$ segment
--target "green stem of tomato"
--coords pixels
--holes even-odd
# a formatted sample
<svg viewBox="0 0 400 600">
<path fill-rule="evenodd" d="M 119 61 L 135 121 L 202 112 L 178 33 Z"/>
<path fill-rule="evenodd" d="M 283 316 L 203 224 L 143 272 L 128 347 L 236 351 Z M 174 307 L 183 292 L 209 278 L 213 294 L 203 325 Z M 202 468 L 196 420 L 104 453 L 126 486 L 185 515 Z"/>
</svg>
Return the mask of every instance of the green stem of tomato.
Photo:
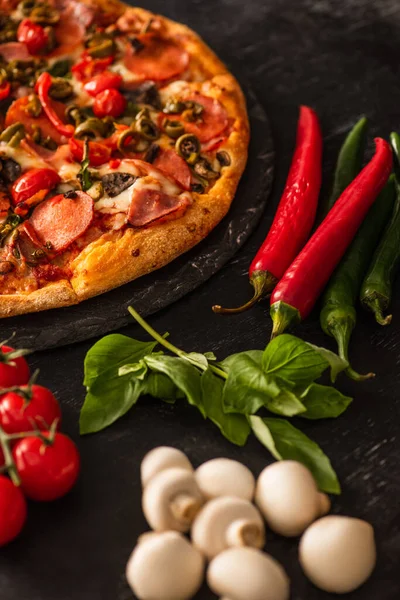
<svg viewBox="0 0 400 600">
<path fill-rule="evenodd" d="M 13 459 L 9 443 L 10 438 L 4 431 L 0 426 L 0 443 L 2 451 L 4 456 L 5 462 L 5 467 L 13 483 L 17 486 L 21 485 L 21 481 Z"/>
<path fill-rule="evenodd" d="M 207 368 L 191 360 L 191 357 L 187 353 L 173 345 L 150 326 L 139 314 L 133 307 L 129 306 L 128 311 L 138 324 L 162 346 L 178 356 L 187 360 L 204 371 L 208 369 Z M 208 368 L 223 379 L 227 379 L 227 373 L 221 369 L 209 363 Z"/>
</svg>

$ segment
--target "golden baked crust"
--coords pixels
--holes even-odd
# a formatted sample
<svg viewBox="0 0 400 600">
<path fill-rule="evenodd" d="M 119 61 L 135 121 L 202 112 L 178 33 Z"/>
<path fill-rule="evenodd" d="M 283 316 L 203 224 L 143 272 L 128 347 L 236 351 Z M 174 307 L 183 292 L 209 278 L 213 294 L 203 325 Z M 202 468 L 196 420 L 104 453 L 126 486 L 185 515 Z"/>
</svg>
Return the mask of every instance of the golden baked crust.
<svg viewBox="0 0 400 600">
<path fill-rule="evenodd" d="M 232 132 L 224 145 L 231 158 L 231 164 L 223 168 L 220 177 L 206 194 L 192 193 L 194 201 L 182 217 L 143 229 L 128 228 L 122 231 L 107 232 L 82 250 L 69 266 L 72 276 L 70 281 L 63 280 L 48 284 L 32 292 L 0 295 L 0 317 L 5 317 L 71 305 L 112 289 L 162 267 L 197 244 L 208 235 L 227 213 L 235 194 L 237 186 L 246 165 L 249 136 L 249 127 L 244 96 L 238 83 L 212 51 L 195 33 L 185 26 L 139 8 L 128 8 L 117 0 L 79 0 L 84 4 L 94 5 L 102 9 L 115 20 L 127 10 L 147 21 L 151 18 L 157 19 L 157 24 L 168 34 L 179 40 L 189 53 L 191 58 L 190 66 L 207 80 L 188 84 L 189 88 L 220 100 L 226 108 L 230 119 Z"/>
</svg>

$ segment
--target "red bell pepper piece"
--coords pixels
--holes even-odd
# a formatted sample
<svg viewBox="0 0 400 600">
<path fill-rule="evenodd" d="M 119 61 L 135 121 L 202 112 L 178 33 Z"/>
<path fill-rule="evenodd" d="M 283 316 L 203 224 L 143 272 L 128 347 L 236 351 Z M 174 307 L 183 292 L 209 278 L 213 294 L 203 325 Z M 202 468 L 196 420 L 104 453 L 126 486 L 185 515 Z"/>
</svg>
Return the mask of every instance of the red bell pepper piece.
<svg viewBox="0 0 400 600">
<path fill-rule="evenodd" d="M 52 79 L 49 73 L 43 72 L 38 79 L 35 86 L 35 90 L 37 93 L 44 111 L 50 121 L 60 134 L 70 138 L 74 133 L 74 127 L 70 124 L 64 124 L 59 117 L 53 108 L 49 94 L 49 91 L 52 84 Z"/>
<path fill-rule="evenodd" d="M 7 80 L 0 85 L 0 101 L 6 99 L 9 95 L 11 90 L 11 86 L 9 82 Z"/>
<path fill-rule="evenodd" d="M 111 56 L 103 58 L 93 58 L 85 53 L 82 59 L 71 68 L 71 71 L 76 78 L 80 81 L 86 81 L 92 78 L 96 75 L 102 73 L 105 69 L 112 64 L 115 58 L 114 56 Z"/>
<path fill-rule="evenodd" d="M 240 308 L 226 309 L 218 305 L 213 307 L 214 312 L 225 314 L 231 314 L 241 312 L 249 308 L 272 291 L 279 280 L 307 241 L 315 219 L 322 176 L 322 135 L 317 115 L 311 108 L 301 105 L 297 129 L 296 145 L 284 191 L 278 206 L 272 225 L 266 238 L 256 255 L 249 268 L 249 278 L 254 290 L 254 297 Z"/>
<path fill-rule="evenodd" d="M 284 275 L 271 295 L 271 315 L 273 322 L 273 337 L 282 333 L 291 322 L 298 322 L 308 316 L 327 282 L 356 234 L 368 211 L 386 183 L 392 169 L 392 153 L 390 145 L 381 138 L 375 138 L 376 152 L 372 159 L 348 187 L 344 191 L 326 217 Z"/>
</svg>

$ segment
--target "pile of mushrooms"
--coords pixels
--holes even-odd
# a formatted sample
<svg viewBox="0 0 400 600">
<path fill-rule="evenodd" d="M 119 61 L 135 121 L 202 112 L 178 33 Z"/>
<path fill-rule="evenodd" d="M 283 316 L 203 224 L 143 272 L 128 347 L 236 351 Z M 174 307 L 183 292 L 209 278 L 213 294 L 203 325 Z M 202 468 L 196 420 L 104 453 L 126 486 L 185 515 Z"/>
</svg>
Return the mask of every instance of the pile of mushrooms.
<svg viewBox="0 0 400 600">
<path fill-rule="evenodd" d="M 152 530 L 141 535 L 127 565 L 126 574 L 129 585 L 139 600 L 188 600 L 196 594 L 203 582 L 206 561 L 208 565 L 206 577 L 209 587 L 223 600 L 289 600 L 290 582 L 284 568 L 271 556 L 261 550 L 265 544 L 265 522 L 272 531 L 286 537 L 300 537 L 299 560 L 305 574 L 319 589 L 340 594 L 352 591 L 364 583 L 374 570 L 376 555 L 373 527 L 364 521 L 350 517 L 326 516 L 330 509 L 330 501 L 326 494 L 320 493 L 311 472 L 299 462 L 283 461 L 267 466 L 256 481 L 250 470 L 240 462 L 224 458 L 209 460 L 195 470 L 186 455 L 176 448 L 158 447 L 148 453 L 141 463 L 141 478 L 143 489 L 142 506 L 145 517 Z M 191 542 L 184 534 L 190 532 Z"/>
</svg>

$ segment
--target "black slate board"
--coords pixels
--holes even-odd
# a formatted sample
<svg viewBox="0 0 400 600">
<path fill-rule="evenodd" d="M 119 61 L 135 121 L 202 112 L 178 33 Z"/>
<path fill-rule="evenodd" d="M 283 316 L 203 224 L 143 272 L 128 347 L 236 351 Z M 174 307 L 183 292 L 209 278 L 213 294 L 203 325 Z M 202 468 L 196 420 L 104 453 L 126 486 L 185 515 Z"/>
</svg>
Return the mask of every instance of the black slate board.
<svg viewBox="0 0 400 600">
<path fill-rule="evenodd" d="M 6 339 L 16 332 L 16 344 L 23 347 L 38 349 L 60 346 L 80 341 L 118 329 L 132 321 L 126 309 L 131 304 L 144 316 L 155 312 L 174 302 L 197 287 L 220 269 L 244 243 L 256 226 L 263 213 L 272 186 L 274 157 L 272 136 L 267 116 L 248 83 L 244 82 L 242 87 L 245 91 L 250 120 L 251 134 L 248 163 L 229 213 L 210 235 L 197 246 L 162 269 L 116 289 L 75 306 L 36 313 L 2 320 L 0 324 L 2 339 Z"/>
</svg>

